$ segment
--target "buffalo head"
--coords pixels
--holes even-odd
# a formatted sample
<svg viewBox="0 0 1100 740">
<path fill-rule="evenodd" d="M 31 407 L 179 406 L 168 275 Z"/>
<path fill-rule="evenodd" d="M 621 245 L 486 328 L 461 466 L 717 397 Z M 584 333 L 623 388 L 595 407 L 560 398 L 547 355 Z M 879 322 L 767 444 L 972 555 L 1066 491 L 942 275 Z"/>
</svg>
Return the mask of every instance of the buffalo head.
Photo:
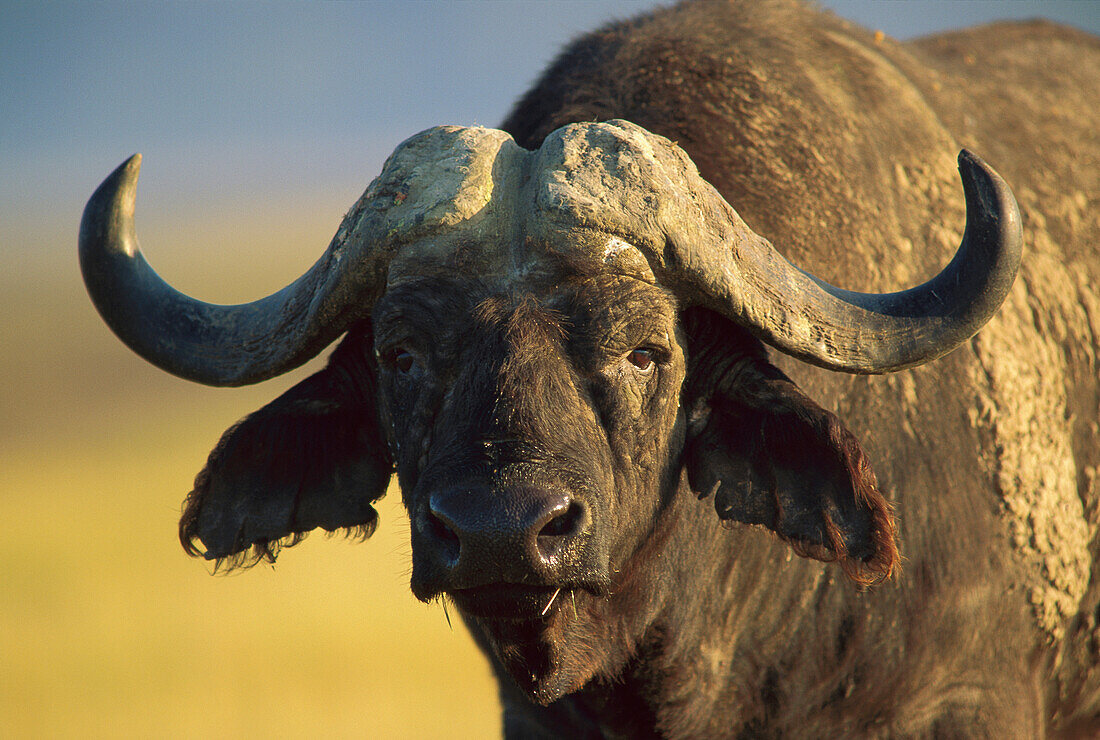
<svg viewBox="0 0 1100 740">
<path fill-rule="evenodd" d="M 803 360 L 846 372 L 877 373 L 913 366 L 940 356 L 976 332 L 1000 304 L 1015 274 L 1020 252 L 1019 215 L 1006 185 L 982 162 L 964 151 L 959 160 L 968 207 L 966 232 L 956 258 L 938 277 L 912 290 L 883 296 L 836 289 L 791 265 L 741 221 L 677 146 L 628 122 L 566 125 L 534 151 L 521 150 L 503 131 L 440 126 L 402 143 L 346 218 L 323 257 L 299 280 L 268 298 L 243 306 L 211 306 L 177 293 L 158 279 L 138 252 L 131 222 L 138 159 L 122 165 L 90 199 L 81 228 L 81 263 L 91 296 L 111 328 L 133 349 L 165 370 L 211 385 L 256 383 L 298 366 L 346 332 L 326 367 L 226 432 L 188 498 L 179 532 L 187 550 L 236 563 L 267 556 L 316 527 L 371 533 L 377 518 L 373 508 L 395 469 L 412 525 L 412 589 L 419 599 L 451 598 L 497 661 L 535 701 L 549 702 L 616 668 L 676 586 L 678 549 L 700 523 L 698 496 L 711 498 L 719 519 L 765 526 L 807 556 L 836 561 L 861 583 L 888 576 L 897 564 L 893 519 L 859 444 L 834 415 L 820 408 L 769 362 L 760 340 Z"/>
</svg>

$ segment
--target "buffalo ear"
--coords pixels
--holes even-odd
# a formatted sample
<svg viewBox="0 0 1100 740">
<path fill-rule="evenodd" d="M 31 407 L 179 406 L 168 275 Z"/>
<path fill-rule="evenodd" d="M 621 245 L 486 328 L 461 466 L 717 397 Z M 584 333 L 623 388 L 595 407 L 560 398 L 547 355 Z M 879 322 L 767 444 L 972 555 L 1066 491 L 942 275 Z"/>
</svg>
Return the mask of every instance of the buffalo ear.
<svg viewBox="0 0 1100 740">
<path fill-rule="evenodd" d="M 226 431 L 212 453 L 185 501 L 179 528 L 181 543 L 190 554 L 226 562 L 231 567 L 253 565 L 261 559 L 273 561 L 280 547 L 297 544 L 310 530 L 320 527 L 330 532 L 342 529 L 362 538 L 371 536 L 379 518 L 372 504 L 385 494 L 394 467 L 377 416 L 377 379 L 368 329 L 361 329 L 344 340 L 331 357 L 326 368 L 303 381 Z"/>
<path fill-rule="evenodd" d="M 789 543 L 800 556 L 839 562 L 849 576 L 863 584 L 890 577 L 897 567 L 896 527 L 889 504 L 877 488 L 877 480 L 858 441 L 837 417 L 812 401 L 790 379 L 768 362 L 762 347 L 725 319 L 698 309 L 684 319 L 691 353 L 687 389 L 692 418 L 684 462 L 692 488 L 703 496 L 712 495 L 717 513 L 723 520 L 765 526 Z"/>
</svg>

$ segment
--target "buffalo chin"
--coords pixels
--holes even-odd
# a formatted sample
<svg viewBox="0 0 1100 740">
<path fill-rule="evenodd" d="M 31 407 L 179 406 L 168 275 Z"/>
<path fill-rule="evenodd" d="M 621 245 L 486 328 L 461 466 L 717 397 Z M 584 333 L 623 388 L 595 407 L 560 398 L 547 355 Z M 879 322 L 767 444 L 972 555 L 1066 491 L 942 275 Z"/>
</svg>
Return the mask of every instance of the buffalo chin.
<svg viewBox="0 0 1100 740">
<path fill-rule="evenodd" d="M 465 615 L 468 623 L 495 659 L 499 666 L 534 703 L 546 706 L 580 689 L 592 679 L 603 665 L 591 640 L 585 638 L 582 627 L 568 610 L 555 608 L 545 618 L 529 620 L 484 619 Z"/>
</svg>

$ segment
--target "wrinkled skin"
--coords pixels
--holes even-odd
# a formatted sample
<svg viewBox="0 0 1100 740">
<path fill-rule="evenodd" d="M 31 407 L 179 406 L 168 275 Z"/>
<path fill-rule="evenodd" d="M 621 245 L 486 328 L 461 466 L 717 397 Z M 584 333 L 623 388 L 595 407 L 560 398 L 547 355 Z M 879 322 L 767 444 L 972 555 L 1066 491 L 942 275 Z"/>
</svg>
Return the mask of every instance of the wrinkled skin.
<svg viewBox="0 0 1100 740">
<path fill-rule="evenodd" d="M 678 483 L 677 451 L 682 447 L 684 420 L 678 400 L 686 366 L 672 297 L 660 288 L 625 278 L 595 275 L 543 286 L 543 290 L 498 292 L 464 281 L 425 278 L 388 291 L 373 314 L 385 417 L 390 420 L 398 475 L 413 525 L 413 592 L 425 601 L 446 592 L 475 623 L 512 676 L 539 702 L 549 702 L 581 687 L 600 666 L 569 647 L 593 643 L 592 628 L 653 525 L 660 520 Z M 430 508 L 457 508 L 465 518 L 492 519 L 523 503 L 524 488 L 552 492 L 571 502 L 559 535 L 539 534 L 542 550 L 554 549 L 549 558 L 527 553 L 523 542 L 490 541 L 482 549 L 444 529 Z"/>
<path fill-rule="evenodd" d="M 600 274 L 558 276 L 539 285 L 519 285 L 500 293 L 476 281 L 426 277 L 390 289 L 374 311 L 375 352 L 380 361 L 381 397 L 404 499 L 413 523 L 413 592 L 424 601 L 448 593 L 503 673 L 537 704 L 549 704 L 597 679 L 614 680 L 637 652 L 637 642 L 686 623 L 675 587 L 699 576 L 695 557 L 681 559 L 666 551 L 671 543 L 686 544 L 716 526 L 699 528 L 698 504 L 686 478 L 692 473 L 704 481 L 720 510 L 734 505 L 718 482 L 757 478 L 759 488 L 795 491 L 810 499 L 834 486 L 846 496 L 862 472 L 873 495 L 873 474 L 850 468 L 843 454 L 861 454 L 851 435 L 768 363 L 758 342 L 724 319 L 698 309 L 681 318 L 669 291 L 634 279 Z M 528 487 L 564 492 L 579 513 L 569 533 L 554 536 L 556 557 L 544 560 L 501 538 L 472 553 L 431 513 L 441 497 L 460 491 L 459 511 L 471 520 L 502 519 L 493 532 L 506 528 L 508 512 Z M 793 415 L 832 420 L 839 443 L 835 447 L 806 420 L 779 422 L 779 433 L 805 437 L 797 447 L 768 440 L 744 458 L 729 455 L 729 435 L 764 436 L 761 422 L 751 417 L 754 406 L 781 420 L 784 407 Z M 888 520 L 875 529 L 869 518 L 884 511 L 880 497 L 874 506 L 849 506 L 863 522 L 839 521 L 852 547 L 869 560 L 884 549 L 894 558 Z M 786 521 L 797 544 L 833 558 L 820 531 L 794 521 L 798 515 L 816 523 L 823 517 L 811 501 L 787 500 Z M 814 468 L 823 485 L 807 491 L 777 483 L 781 457 L 797 448 L 797 460 L 785 460 L 787 470 Z M 753 498 L 755 521 L 779 529 L 777 511 Z M 870 531 L 885 532 L 885 542 L 873 543 Z M 720 388 L 723 408 L 709 406 Z M 694 383 L 684 387 L 689 361 Z"/>
</svg>

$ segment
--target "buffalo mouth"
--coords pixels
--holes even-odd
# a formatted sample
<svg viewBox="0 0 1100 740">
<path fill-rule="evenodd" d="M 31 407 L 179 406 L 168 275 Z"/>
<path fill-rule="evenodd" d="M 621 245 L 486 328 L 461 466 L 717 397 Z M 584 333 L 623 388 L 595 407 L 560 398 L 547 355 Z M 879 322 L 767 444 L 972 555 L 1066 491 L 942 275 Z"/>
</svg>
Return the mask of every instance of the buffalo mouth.
<svg viewBox="0 0 1100 740">
<path fill-rule="evenodd" d="M 452 590 L 448 593 L 456 605 L 466 614 L 475 618 L 493 620 L 536 620 L 549 617 L 565 601 L 573 597 L 571 588 L 550 586 L 536 586 L 508 583 L 497 583 L 469 588 Z"/>
<path fill-rule="evenodd" d="M 461 610 L 476 639 L 499 667 L 532 702 L 545 706 L 579 689 L 591 678 L 602 663 L 598 647 L 603 642 L 592 637 L 603 633 L 599 618 L 594 622 L 593 606 L 603 599 L 596 596 L 597 590 L 586 587 L 535 586 L 509 583 L 497 583 L 448 591 L 449 597 Z"/>
</svg>

